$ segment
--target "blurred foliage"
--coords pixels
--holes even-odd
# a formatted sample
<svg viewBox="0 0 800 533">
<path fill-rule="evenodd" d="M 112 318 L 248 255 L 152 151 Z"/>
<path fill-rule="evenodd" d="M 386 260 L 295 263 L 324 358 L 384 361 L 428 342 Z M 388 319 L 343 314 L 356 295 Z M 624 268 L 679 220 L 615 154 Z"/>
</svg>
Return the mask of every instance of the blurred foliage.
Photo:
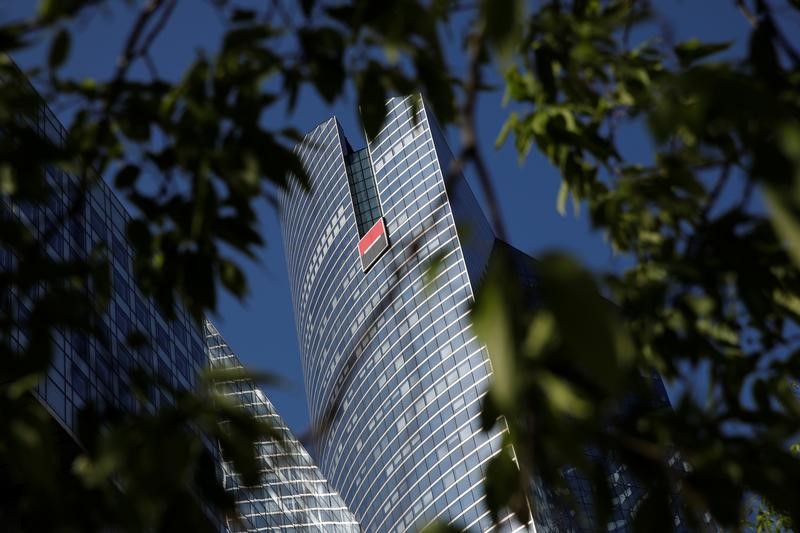
<svg viewBox="0 0 800 533">
<path fill-rule="evenodd" d="M 751 501 L 752 505 L 751 510 L 752 515 L 751 519 L 745 522 L 746 526 L 756 531 L 756 533 L 781 533 L 794 531 L 792 519 L 787 515 L 769 504 L 766 504 L 758 498 L 753 498 Z M 791 448 L 796 457 L 800 452 L 800 444 L 794 444 Z"/>
<path fill-rule="evenodd" d="M 28 394 L 16 400 L 2 396 L 4 418 L 0 430 L 0 456 L 3 462 L 1 517 L 4 531 L 90 531 L 111 529 L 121 531 L 219 531 L 222 513 L 233 514 L 234 506 L 232 496 L 223 490 L 218 477 L 219 461 L 215 447 L 205 444 L 218 441 L 226 457 L 230 458 L 245 480 L 256 482 L 259 470 L 250 442 L 265 438 L 277 438 L 272 428 L 251 417 L 248 412 L 219 395 L 175 390 L 166 383 L 153 383 L 143 370 L 132 377 L 137 398 L 142 408 L 135 412 L 110 409 L 97 410 L 91 404 L 82 410 L 77 425 L 77 444 L 39 403 Z M 161 407 L 156 413 L 147 408 L 147 388 L 155 387 L 174 396 L 174 404 Z M 211 379 L 226 379 L 218 370 Z"/>
<path fill-rule="evenodd" d="M 762 505 L 757 502 L 757 506 L 755 518 L 752 522 L 746 524 L 758 533 L 782 533 L 792 531 L 792 521 L 787 515 L 780 512 L 769 506 Z"/>
<path fill-rule="evenodd" d="M 593 275 L 573 259 L 556 254 L 540 257 L 538 287 L 527 303 L 507 281 L 509 265 L 497 264 L 477 299 L 474 318 L 478 332 L 487 343 L 496 375 L 483 412 L 487 429 L 504 419 L 521 468 L 486 490 L 507 495 L 509 484 L 527 491 L 526 480 L 533 472 L 548 487 L 566 489 L 562 474 L 568 464 L 592 482 L 596 512 L 601 524 L 610 518 L 611 495 L 606 475 L 585 453 L 590 448 L 625 465 L 649 492 L 639 505 L 633 529 L 640 531 L 672 530 L 670 495 L 678 494 L 685 507 L 682 518 L 694 528 L 710 527 L 707 513 L 723 528 L 738 529 L 748 511 L 748 500 L 755 495 L 770 509 L 797 524 L 800 517 L 799 462 L 788 450 L 800 427 L 800 400 L 791 385 L 800 372 L 798 239 L 800 232 L 800 56 L 783 21 L 800 15 L 797 2 L 733 1 L 751 28 L 742 56 L 730 44 L 697 40 L 674 43 L 648 2 L 579 0 L 539 2 L 525 20 L 524 34 L 504 72 L 510 113 L 497 143 L 512 142 L 523 160 L 535 148 L 559 171 L 562 182 L 556 208 L 564 214 L 568 198 L 587 212 L 593 227 L 604 234 L 610 248 L 624 259 L 619 270 Z M 662 407 L 648 377 L 655 370 L 676 390 L 673 409 Z M 649 137 L 651 144 L 630 149 L 634 137 Z M 506 498 L 513 509 L 515 491 Z"/>
<path fill-rule="evenodd" d="M 197 320 L 215 307 L 218 287 L 243 297 L 248 285 L 239 264 L 263 244 L 254 204 L 273 197 L 291 178 L 307 184 L 305 172 L 291 148 L 300 133 L 270 121 L 271 112 L 292 112 L 302 91 L 311 90 L 330 103 L 354 87 L 368 137 L 380 130 L 387 96 L 421 91 L 442 123 L 456 122 L 474 143 L 474 124 L 461 110 L 472 110 L 482 68 L 501 65 L 510 114 L 498 142 L 512 141 L 522 159 L 534 148 L 543 153 L 563 178 L 555 208 L 564 213 L 569 198 L 587 210 L 593 227 L 605 233 L 610 248 L 629 259 L 625 271 L 594 274 L 569 257 L 556 253 L 541 257 L 535 293 L 518 290 L 503 258 L 491 267 L 473 312 L 476 329 L 489 347 L 495 374 L 484 408 L 484 426 L 508 425 L 507 445 L 488 470 L 487 489 L 494 517 L 506 506 L 526 521 L 533 477 L 558 490 L 564 488 L 562 472 L 569 465 L 592 481 L 599 520 L 607 519 L 611 501 L 603 471 L 585 457 L 587 446 L 619 459 L 650 489 L 637 514 L 637 531 L 669 530 L 669 496 L 679 491 L 690 523 L 698 525 L 708 513 L 724 528 L 741 524 L 751 495 L 797 524 L 800 517 L 800 461 L 788 451 L 797 433 L 800 404 L 789 383 L 800 374 L 798 272 L 800 257 L 800 57 L 773 6 L 797 16 L 797 1 L 731 0 L 751 26 L 746 52 L 739 58 L 727 44 L 693 40 L 673 44 L 644 0 L 480 0 L 475 4 L 441 0 L 253 2 L 206 0 L 225 24 L 221 42 L 192 59 L 176 83 L 161 77 L 150 47 L 172 25 L 176 0 L 142 1 L 109 80 L 73 79 L 64 74 L 82 19 L 118 3 L 107 0 L 41 0 L 32 18 L 0 23 L 0 54 L 46 45 L 42 63 L 20 71 L 6 58 L 0 64 L 0 193 L 6 203 L 45 205 L 52 192 L 42 169 L 55 168 L 79 177 L 82 187 L 72 199 L 78 212 L 91 185 L 106 175 L 135 211 L 126 231 L 136 250 L 135 271 L 140 285 L 169 314 L 179 300 Z M 175 407 L 126 413 L 85 411 L 80 448 L 63 460 L 56 452 L 58 428 L 28 393 L 51 365 L 53 328 L 67 328 L 99 337 L 95 322 L 109 298 L 108 265 L 102 247 L 73 262 L 52 259 L 39 236 L 13 217 L 3 217 L 0 246 L 17 257 L 17 268 L 0 272 L 3 293 L 32 294 L 31 311 L 22 325 L 1 310 L 0 465 L 18 485 L 8 524 L 41 524 L 41 529 L 192 529 L 207 528 L 208 511 L 230 512 L 230 502 L 216 484 L 202 435 L 218 438 L 243 474 L 253 473 L 252 442 L 270 433 L 208 391 L 175 394 Z M 47 100 L 68 102 L 75 112 L 63 146 L 49 141 L 29 124 L 42 105 L 23 79 L 32 78 Z M 456 18 L 470 31 L 467 82 L 445 59 L 440 36 Z M 647 377 L 656 370 L 680 392 L 673 409 L 661 408 Z M 651 137 L 653 151 L 641 160 L 630 160 L 626 143 L 634 135 Z M 19 350 L 8 343 L 9 331 L 26 327 L 31 341 Z M 669 463 L 676 450 L 691 467 L 685 473 Z M 474 145 L 464 153 L 486 175 Z M 74 214 L 71 209 L 56 221 L 65 224 Z"/>
</svg>

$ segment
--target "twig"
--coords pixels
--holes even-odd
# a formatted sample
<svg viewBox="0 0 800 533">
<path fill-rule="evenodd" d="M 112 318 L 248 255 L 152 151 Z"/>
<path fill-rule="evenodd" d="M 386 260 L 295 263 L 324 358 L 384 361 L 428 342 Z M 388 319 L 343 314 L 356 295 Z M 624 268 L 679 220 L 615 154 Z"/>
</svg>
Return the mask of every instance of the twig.
<svg viewBox="0 0 800 533">
<path fill-rule="evenodd" d="M 759 17 L 758 24 L 767 24 L 772 31 L 774 38 L 783 49 L 784 51 L 796 65 L 800 65 L 800 54 L 793 46 L 780 29 L 775 21 L 770 8 L 765 0 L 757 0 L 757 10 Z"/>
<path fill-rule="evenodd" d="M 630 35 L 633 25 L 636 13 L 637 13 L 635 3 L 631 2 L 624 26 L 622 42 L 627 53 L 630 49 Z M 652 10 L 649 0 L 645 0 L 641 2 L 646 10 Z"/>
<path fill-rule="evenodd" d="M 725 162 L 723 166 L 720 174 L 709 196 L 708 202 L 706 204 L 701 213 L 701 220 L 706 221 L 710 212 L 728 181 L 730 174 L 731 166 L 729 162 Z"/>
<path fill-rule="evenodd" d="M 177 0 L 170 0 L 166 5 L 165 9 L 162 10 L 161 15 L 145 38 L 138 52 L 142 56 L 146 58 L 149 56 L 149 50 L 155 40 L 165 27 L 177 5 Z"/>
<path fill-rule="evenodd" d="M 157 10 L 162 4 L 162 0 L 150 0 L 144 7 L 137 18 L 132 29 L 127 38 L 121 55 L 118 59 L 117 68 L 112 79 L 112 86 L 118 86 L 125 77 L 130 66 L 137 54 L 137 44 L 150 19 Z"/>
<path fill-rule="evenodd" d="M 272 19 L 271 15 L 276 13 L 282 20 L 284 25 L 287 29 L 294 27 L 294 21 L 290 13 L 286 9 L 280 0 L 272 0 L 271 3 L 273 7 L 273 11 L 267 16 L 267 20 Z"/>
<path fill-rule="evenodd" d="M 453 162 L 449 170 L 447 180 L 451 184 L 462 172 L 467 161 L 471 161 L 474 166 L 488 205 L 489 215 L 497 235 L 501 240 L 505 240 L 507 234 L 499 209 L 499 203 L 495 194 L 490 174 L 485 164 L 477 144 L 477 137 L 475 129 L 477 96 L 481 85 L 481 57 L 484 47 L 485 35 L 483 29 L 477 29 L 468 37 L 468 55 L 469 65 L 464 84 L 464 102 L 461 109 L 461 133 L 462 149 Z"/>
<path fill-rule="evenodd" d="M 756 27 L 758 24 L 758 19 L 752 12 L 746 4 L 744 0 L 735 0 L 736 5 L 744 17 L 747 21 L 752 27 Z"/>
<path fill-rule="evenodd" d="M 745 210 L 752 196 L 755 184 L 755 180 L 750 176 L 747 180 L 738 207 L 741 210 Z"/>
<path fill-rule="evenodd" d="M 142 54 L 142 58 L 150 74 L 152 81 L 156 81 L 159 77 L 156 65 L 152 58 L 151 54 L 149 52 Z"/>
</svg>

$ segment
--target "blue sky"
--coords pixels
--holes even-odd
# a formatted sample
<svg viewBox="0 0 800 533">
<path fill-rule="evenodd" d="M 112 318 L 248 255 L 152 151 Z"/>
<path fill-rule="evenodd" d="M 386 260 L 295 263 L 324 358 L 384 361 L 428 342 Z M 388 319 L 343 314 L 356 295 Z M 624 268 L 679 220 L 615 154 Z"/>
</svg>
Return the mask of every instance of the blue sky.
<svg viewBox="0 0 800 533">
<path fill-rule="evenodd" d="M 272 372 L 281 377 L 285 385 L 265 390 L 296 434 L 306 433 L 309 423 L 280 231 L 275 213 L 267 205 L 260 208 L 261 225 L 267 244 L 260 254 L 258 264 L 244 264 L 252 294 L 242 302 L 223 295 L 214 322 L 245 364 L 254 369 Z M 567 251 L 598 270 L 618 268 L 622 260 L 611 255 L 600 234 L 590 231 L 587 217 L 561 216 L 555 210 L 555 200 L 559 185 L 558 175 L 540 155 L 534 153 L 521 166 L 512 147 L 508 145 L 496 150 L 493 144 L 503 122 L 502 91 L 484 94 L 479 103 L 478 124 L 480 145 L 493 177 L 511 243 L 533 255 L 555 249 Z M 219 18 L 206 0 L 180 1 L 170 24 L 155 44 L 155 55 L 160 75 L 168 79 L 178 77 L 200 49 L 214 50 L 223 29 Z M 110 77 L 135 13 L 134 8 L 121 6 L 77 23 L 71 58 L 66 65 L 65 74 L 102 80 Z M 731 0 L 653 0 L 653 4 L 677 42 L 694 36 L 716 41 L 735 40 L 734 52 L 741 52 L 746 46 L 747 24 Z M 364 144 L 352 93 L 347 94 L 332 106 L 325 105 L 311 90 L 302 93 L 293 115 L 268 117 L 278 125 L 283 122 L 305 132 L 332 115 L 337 115 L 354 149 Z M 623 138 L 629 157 L 646 160 L 650 151 L 649 140 L 639 131 L 629 131 Z M 8 0 L 0 5 L 0 21 L 7 21 L 28 14 L 36 3 L 31 0 Z M 463 64 L 460 36 L 455 32 L 447 44 L 448 55 L 457 71 Z M 38 47 L 14 57 L 24 68 L 42 61 L 42 48 Z M 786 20 L 786 28 L 790 33 L 800 33 L 800 19 Z M 458 149 L 457 132 L 449 132 L 454 153 Z M 55 108 L 56 113 L 68 122 L 69 110 Z M 135 7 L 144 2 L 130 2 Z"/>
</svg>

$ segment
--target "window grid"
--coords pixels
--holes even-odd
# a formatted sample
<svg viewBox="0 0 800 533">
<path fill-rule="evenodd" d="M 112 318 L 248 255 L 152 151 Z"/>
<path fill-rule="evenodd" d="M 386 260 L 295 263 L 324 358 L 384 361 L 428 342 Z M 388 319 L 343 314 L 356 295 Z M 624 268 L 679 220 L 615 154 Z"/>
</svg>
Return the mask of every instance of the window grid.
<svg viewBox="0 0 800 533">
<path fill-rule="evenodd" d="M 364 236 L 382 215 L 374 175 L 371 167 L 368 148 L 349 153 L 345 157 L 348 181 L 357 221 L 359 236 Z"/>
</svg>

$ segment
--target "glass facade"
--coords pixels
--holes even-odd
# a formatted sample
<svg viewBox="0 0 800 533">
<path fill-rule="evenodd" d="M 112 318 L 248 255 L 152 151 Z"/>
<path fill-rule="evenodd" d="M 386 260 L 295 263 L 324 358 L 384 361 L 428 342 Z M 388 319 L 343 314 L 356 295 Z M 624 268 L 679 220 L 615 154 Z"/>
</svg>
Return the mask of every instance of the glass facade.
<svg viewBox="0 0 800 533">
<path fill-rule="evenodd" d="M 502 433 L 484 434 L 480 422 L 480 405 L 491 371 L 486 352 L 470 329 L 468 310 L 496 240 L 463 176 L 450 176 L 446 170 L 452 157 L 441 132 L 425 106 L 411 106 L 407 97 L 390 100 L 386 126 L 366 148 L 353 152 L 334 118 L 314 129 L 297 149 L 310 173 L 312 193 L 290 190 L 281 197 L 282 229 L 310 412 L 315 427 L 320 465 L 330 485 L 300 444 L 292 437 L 261 390 L 248 380 L 225 384 L 225 392 L 279 428 L 289 446 L 266 442 L 258 444 L 265 475 L 259 487 L 243 487 L 227 465 L 222 465 L 225 487 L 234 493 L 242 518 L 227 525 L 233 531 L 305 530 L 360 531 L 357 519 L 367 531 L 409 531 L 437 518 L 480 531 L 495 531 L 485 506 L 482 483 L 487 461 L 499 451 Z M 240 365 L 235 355 L 210 322 L 202 332 L 180 307 L 170 322 L 138 288 L 132 276 L 132 250 L 124 234 L 129 215 L 108 186 L 100 180 L 67 223 L 60 222 L 77 196 L 79 182 L 74 176 L 49 168 L 46 177 L 57 192 L 46 206 L 13 205 L 1 198 L 2 214 L 20 218 L 40 240 L 48 227 L 58 228 L 45 245 L 50 256 L 61 259 L 81 258 L 104 245 L 110 263 L 114 292 L 100 323 L 107 343 L 67 330 L 55 330 L 53 366 L 34 392 L 73 437 L 77 411 L 88 402 L 128 409 L 138 408 L 129 388 L 128 371 L 136 365 L 178 388 L 191 389 L 210 356 L 213 365 Z M 587 531 L 599 529 L 586 521 L 592 504 L 587 481 L 568 468 L 564 474 L 581 507 L 577 514 L 553 505 L 550 493 L 538 487 L 537 526 L 538 531 Z M 626 530 L 644 492 L 624 466 L 594 453 L 593 459 L 605 463 L 615 500 L 614 517 L 604 530 Z M 358 241 L 382 215 L 392 246 L 364 273 L 359 260 Z M 20 324 L 30 313 L 30 301 L 47 290 L 41 285 L 31 295 L 7 294 L 5 310 Z M 63 142 L 64 131 L 44 105 L 34 127 L 55 143 Z M 151 409 L 172 401 L 166 391 L 152 390 L 148 402 Z M 134 350 L 125 339 L 136 329 L 150 342 Z M 17 258 L 0 249 L 0 269 L 17 268 Z M 17 328 L 11 339 L 16 347 L 29 342 L 25 329 Z M 525 529 L 506 515 L 499 526 L 503 530 Z M 442 258 L 435 278 L 426 275 L 432 257 Z M 521 275 L 535 285 L 535 276 L 523 267 Z"/>
<path fill-rule="evenodd" d="M 349 184 L 360 237 L 364 236 L 382 214 L 376 188 L 375 180 L 369 159 L 369 152 L 367 148 L 349 153 L 345 157 Z"/>
<path fill-rule="evenodd" d="M 49 372 L 34 392 L 76 443 L 77 412 L 88 402 L 130 410 L 140 409 L 129 387 L 129 370 L 138 366 L 179 389 L 187 390 L 196 386 L 200 371 L 211 362 L 216 365 L 240 365 L 213 325 L 206 321 L 205 329 L 197 326 L 182 308 L 175 309 L 175 319 L 168 322 L 153 301 L 139 290 L 132 273 L 133 250 L 124 235 L 129 215 L 107 184 L 100 179 L 66 223 L 62 220 L 78 195 L 79 182 L 74 176 L 47 168 L 47 178 L 55 193 L 46 206 L 14 205 L 0 196 L 0 215 L 17 217 L 25 223 L 40 241 L 49 227 L 58 229 L 44 245 L 53 258 L 65 260 L 86 257 L 92 250 L 105 248 L 110 265 L 113 290 L 109 305 L 101 319 L 102 335 L 108 342 L 59 328 L 53 333 L 54 359 Z M 259 449 L 264 466 L 264 483 L 257 487 L 240 487 L 227 464 L 221 464 L 220 472 L 226 487 L 234 492 L 241 506 L 241 522 L 231 521 L 233 531 L 317 530 L 341 532 L 361 531 L 336 492 L 332 491 L 304 449 L 291 436 L 262 391 L 249 382 L 227 383 L 227 392 L 259 416 L 269 418 L 285 437 L 284 448 L 269 442 L 259 443 Z M 30 302 L 47 289 L 39 285 L 32 294 L 21 295 L 13 291 L 4 295 L 0 311 L 20 325 L 30 314 Z M 64 143 L 65 131 L 51 111 L 42 103 L 42 110 L 33 126 L 38 133 L 56 143 Z M 151 389 L 146 408 L 153 409 L 172 401 L 166 390 Z M 19 267 L 17 258 L 0 248 L 0 271 Z M 19 349 L 29 342 L 26 330 L 18 326 L 11 337 L 12 348 Z M 137 330 L 144 335 L 145 345 L 135 350 L 127 342 L 128 334 Z M 210 441 L 206 444 L 218 457 L 218 447 Z"/>
<path fill-rule="evenodd" d="M 227 522 L 230 531 L 326 531 L 334 533 L 352 533 L 361 531 L 360 527 L 338 494 L 332 489 L 301 444 L 296 440 L 261 389 L 252 380 L 236 380 L 220 384 L 221 392 L 250 411 L 256 417 L 267 421 L 283 439 L 279 442 L 267 441 L 257 443 L 262 479 L 258 486 L 243 486 L 229 464 L 223 463 L 224 487 L 233 494 L 239 510 L 238 518 Z M 212 367 L 233 368 L 242 367 L 239 359 L 212 324 L 206 320 L 205 327 L 206 340 Z"/>
<path fill-rule="evenodd" d="M 189 389 L 195 386 L 198 371 L 208 362 L 201 331 L 182 308 L 175 308 L 175 320 L 168 321 L 153 302 L 138 289 L 132 274 L 132 249 L 124 235 L 129 214 L 102 179 L 93 187 L 73 215 L 66 217 L 78 197 L 79 181 L 75 176 L 47 167 L 47 179 L 55 192 L 46 205 L 12 205 L 4 196 L 1 201 L 4 215 L 18 217 L 30 228 L 36 238 L 42 240 L 47 228 L 56 228 L 45 245 L 51 257 L 64 261 L 86 257 L 92 250 L 104 247 L 110 264 L 113 289 L 109 305 L 101 318 L 100 327 L 107 342 L 69 330 L 57 329 L 53 334 L 54 359 L 48 375 L 37 387 L 36 394 L 68 432 L 74 436 L 77 411 L 88 402 L 131 410 L 138 408 L 129 387 L 128 373 L 135 365 L 145 369 L 179 389 Z M 42 284 L 30 294 L 21 295 L 12 290 L 8 296 L 10 318 L 19 324 L 30 314 L 30 301 L 44 294 L 46 287 Z M 34 129 L 57 145 L 64 142 L 65 133 L 62 126 L 48 108 L 43 104 Z M 165 391 L 152 391 L 148 402 L 153 409 L 171 400 Z M 0 249 L 0 269 L 17 269 L 17 258 Z M 127 344 L 128 334 L 138 330 L 148 342 L 137 350 Z M 12 347 L 24 346 L 30 341 L 24 328 L 18 328 L 12 336 Z"/>
<path fill-rule="evenodd" d="M 395 98 L 388 103 L 389 114 L 383 131 L 361 153 L 368 155 L 391 246 L 366 273 L 362 271 L 357 247 L 361 231 L 349 184 L 352 180 L 348 171 L 351 151 L 335 117 L 316 127 L 296 149 L 310 174 L 311 194 L 292 187 L 280 198 L 282 229 L 310 412 L 318 432 L 316 445 L 320 467 L 368 532 L 410 531 L 437 518 L 479 531 L 495 531 L 485 504 L 482 484 L 487 461 L 500 450 L 502 433 L 487 435 L 481 430 L 480 405 L 490 373 L 487 353 L 471 329 L 467 313 L 473 298 L 473 280 L 480 278 L 494 238 L 461 176 L 451 179 L 443 173 L 444 157 L 450 153 L 424 105 L 413 118 L 409 98 Z M 455 222 L 461 217 L 469 220 L 479 242 L 467 250 L 460 242 Z M 435 279 L 425 279 L 428 267 L 433 257 L 442 259 Z M 525 529 L 505 515 L 500 526 L 502 530 Z"/>
<path fill-rule="evenodd" d="M 157 305 L 138 288 L 133 276 L 133 250 L 126 237 L 126 228 L 129 218 L 127 211 L 108 185 L 100 178 L 82 197 L 80 180 L 72 175 L 50 167 L 44 169 L 52 193 L 44 204 L 16 205 L 3 196 L 0 202 L 0 214 L 20 219 L 45 248 L 50 257 L 58 261 L 79 260 L 93 253 L 104 253 L 109 263 L 112 289 L 109 302 L 98 322 L 100 332 L 96 337 L 59 327 L 52 331 L 53 360 L 46 375 L 32 392 L 50 412 L 66 435 L 63 445 L 66 453 L 71 453 L 71 441 L 77 443 L 78 413 L 89 402 L 100 408 L 110 407 L 127 411 L 146 409 L 152 411 L 174 401 L 166 388 L 148 387 L 144 404 L 135 398 L 130 386 L 130 372 L 136 367 L 178 390 L 190 390 L 196 387 L 199 373 L 209 362 L 201 329 L 180 305 L 175 306 L 173 319 L 168 320 Z M 22 350 L 30 341 L 24 326 L 30 313 L 31 303 L 45 294 L 47 287 L 40 283 L 33 291 L 21 295 L 13 286 L 5 296 L 3 311 L 17 325 L 10 338 L 12 350 Z M 64 144 L 66 132 L 50 109 L 43 103 L 31 126 L 35 132 L 57 145 Z M 0 269 L 15 269 L 21 267 L 17 257 L 0 248 Z M 221 529 L 223 521 L 207 508 L 209 518 Z M 218 456 L 216 444 L 207 439 L 205 443 L 213 456 Z M 129 335 L 135 332 L 139 337 L 138 341 L 129 343 Z M 93 297 L 94 288 L 89 286 L 89 296 Z"/>
</svg>

